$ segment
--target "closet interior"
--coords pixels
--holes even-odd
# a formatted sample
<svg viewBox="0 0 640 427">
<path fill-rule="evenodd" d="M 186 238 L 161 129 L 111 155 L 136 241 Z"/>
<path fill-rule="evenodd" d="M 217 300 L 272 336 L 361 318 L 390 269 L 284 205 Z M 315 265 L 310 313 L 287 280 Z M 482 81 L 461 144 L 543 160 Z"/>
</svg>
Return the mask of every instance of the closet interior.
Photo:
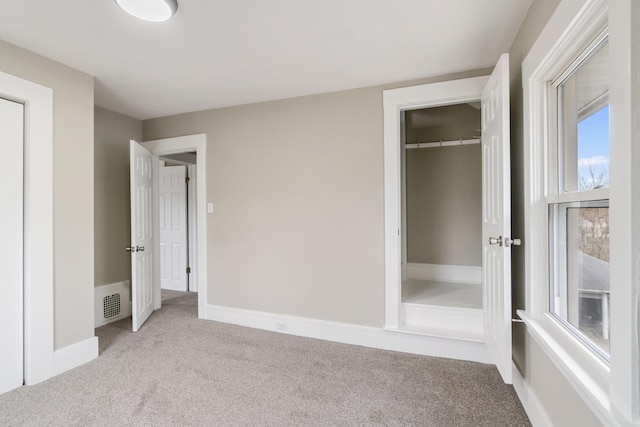
<svg viewBox="0 0 640 427">
<path fill-rule="evenodd" d="M 481 341 L 482 333 L 482 155 L 480 140 L 481 115 L 480 102 L 474 102 L 405 111 L 402 165 L 403 180 L 402 245 L 402 277 L 401 292 L 403 329 L 433 333 L 437 331 L 444 335 Z"/>
</svg>

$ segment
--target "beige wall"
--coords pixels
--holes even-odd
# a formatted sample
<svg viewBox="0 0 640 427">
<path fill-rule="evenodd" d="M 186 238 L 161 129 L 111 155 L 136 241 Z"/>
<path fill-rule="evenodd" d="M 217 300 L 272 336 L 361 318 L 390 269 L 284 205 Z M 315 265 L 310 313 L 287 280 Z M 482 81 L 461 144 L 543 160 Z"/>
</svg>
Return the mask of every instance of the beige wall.
<svg viewBox="0 0 640 427">
<path fill-rule="evenodd" d="M 480 144 L 406 150 L 406 215 L 407 237 L 407 262 L 448 265 L 482 266 L 482 164 Z M 480 110 L 467 104 L 424 109 L 407 112 L 405 122 L 407 143 L 471 139 L 477 136 L 481 121 Z"/>
<path fill-rule="evenodd" d="M 53 89 L 53 211 L 54 287 L 54 349 L 59 349 L 94 336 L 93 277 L 94 273 L 93 196 L 93 77 L 0 40 L 0 71 L 49 87 Z"/>
<path fill-rule="evenodd" d="M 129 140 L 142 141 L 142 123 L 138 120 L 96 106 L 95 110 L 94 149 L 94 181 L 95 195 L 94 199 L 95 239 L 95 263 L 94 284 L 98 286 L 130 279 L 130 255 L 124 250 L 130 243 L 129 148 Z"/>
<path fill-rule="evenodd" d="M 208 216 L 208 303 L 225 306 L 364 325 L 382 326 L 384 317 L 383 226 L 383 134 L 382 90 L 387 87 L 375 87 L 199 112 L 143 121 L 144 140 L 198 133 L 207 133 L 207 199 L 214 204 L 215 213 Z M 486 74 L 484 71 L 453 76 L 457 78 Z"/>
<path fill-rule="evenodd" d="M 391 85 L 201 112 L 145 121 L 142 130 L 145 140 L 204 132 L 208 136 L 208 200 L 215 204 L 216 213 L 208 217 L 209 303 L 228 306 L 381 327 L 383 320 L 383 244 L 382 91 Z M 93 337 L 94 227 L 94 118 L 93 77 L 0 40 L 0 70 L 54 89 L 53 156 L 54 248 L 54 330 L 56 350 Z M 523 327 L 517 324 L 514 333 L 514 359 L 554 425 L 599 425 L 595 417 Z M 511 49 L 513 236 L 523 236 L 523 159 L 521 62 L 560 0 L 536 0 Z M 524 307 L 524 246 L 513 250 L 514 306 Z M 487 74 L 487 70 L 407 83 L 402 86 Z"/>
<path fill-rule="evenodd" d="M 144 140 L 200 133 L 207 133 L 208 201 L 215 203 L 215 213 L 208 216 L 208 303 L 218 305 L 365 325 L 382 326 L 383 322 L 383 126 L 381 92 L 389 85 L 180 115 L 143 121 Z M 578 425 L 599 425 L 592 413 L 522 326 L 516 324 L 514 334 L 514 359 L 554 425 L 567 425 L 570 413 Z M 521 62 L 558 4 L 559 0 L 536 0 L 511 49 L 513 236 L 523 236 L 523 154 Z M 524 247 L 514 248 L 514 302 L 517 309 L 524 306 Z M 488 74 L 484 71 L 398 85 L 402 86 Z"/>
<path fill-rule="evenodd" d="M 598 419 L 563 376 L 522 324 L 514 323 L 513 340 L 513 358 L 522 375 L 538 398 L 553 425 L 600 426 Z M 516 237 L 524 237 L 524 164 L 523 97 L 521 64 L 557 6 L 561 0 L 536 0 L 532 5 L 526 18 L 510 50 L 511 98 L 511 158 L 512 180 L 512 235 Z M 524 308 L 526 300 L 524 278 L 525 252 L 527 248 L 525 240 L 522 247 L 515 247 L 512 251 L 512 271 L 513 309 Z"/>
<path fill-rule="evenodd" d="M 566 426 L 595 427 L 601 427 L 602 423 L 597 418 L 584 400 L 578 395 L 573 387 L 565 380 L 563 375 L 529 334 L 526 339 L 528 358 L 528 362 L 526 378 L 531 388 L 535 393 L 553 426 L 561 427 Z"/>
</svg>

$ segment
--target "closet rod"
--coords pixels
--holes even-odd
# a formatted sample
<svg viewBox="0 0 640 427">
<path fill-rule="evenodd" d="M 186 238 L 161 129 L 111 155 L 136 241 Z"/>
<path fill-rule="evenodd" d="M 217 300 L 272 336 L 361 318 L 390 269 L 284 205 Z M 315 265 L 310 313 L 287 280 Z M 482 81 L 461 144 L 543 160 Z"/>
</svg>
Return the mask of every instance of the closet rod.
<svg viewBox="0 0 640 427">
<path fill-rule="evenodd" d="M 481 140 L 479 139 L 469 139 L 465 140 L 459 139 L 461 140 L 456 140 L 435 142 L 431 142 L 425 143 L 421 142 L 408 144 L 404 144 L 406 149 L 429 148 L 448 146 L 464 145 L 479 144 Z"/>
</svg>

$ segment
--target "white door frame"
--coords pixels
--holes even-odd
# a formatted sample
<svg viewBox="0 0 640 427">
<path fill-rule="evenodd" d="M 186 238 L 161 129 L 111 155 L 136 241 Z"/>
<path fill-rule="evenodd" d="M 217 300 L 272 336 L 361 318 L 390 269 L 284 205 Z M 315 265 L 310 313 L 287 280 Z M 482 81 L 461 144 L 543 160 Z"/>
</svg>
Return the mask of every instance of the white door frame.
<svg viewBox="0 0 640 427">
<path fill-rule="evenodd" d="M 197 244 L 198 240 L 197 219 L 197 166 L 193 164 L 186 165 L 188 176 L 190 180 L 187 190 L 188 241 L 188 252 L 189 266 L 192 270 L 188 276 L 188 290 L 193 292 L 198 290 L 198 273 Z"/>
<path fill-rule="evenodd" d="M 53 263 L 53 90 L 6 73 L 0 72 L 0 96 L 25 104 L 24 163 L 24 336 L 24 374 L 25 384 L 32 385 L 52 377 L 54 372 Z"/>
<path fill-rule="evenodd" d="M 198 318 L 206 319 L 207 293 L 207 239 L 206 196 L 206 134 L 197 134 L 185 136 L 146 141 L 141 144 L 155 155 L 160 156 L 188 152 L 196 152 L 196 162 L 197 172 L 196 176 L 197 232 L 197 248 L 198 306 Z M 154 301 L 156 310 L 162 305 L 159 279 L 155 285 Z M 160 233 L 157 221 L 154 225 L 156 233 Z M 156 253 L 159 253 L 159 240 L 156 244 Z M 155 256 L 155 263 L 159 262 L 159 258 Z"/>
<path fill-rule="evenodd" d="M 7 160 L 0 173 L 0 194 L 2 194 L 2 208 L 0 208 L 0 227 L 4 244 L 0 245 L 0 299 L 0 322 L 3 326 L 0 330 L 0 340 L 4 349 L 0 352 L 0 394 L 13 390 L 24 384 L 24 337 L 23 258 L 23 195 L 24 191 L 23 178 L 24 104 L 0 98 L 0 137 L 3 155 Z"/>
<path fill-rule="evenodd" d="M 401 265 L 403 257 L 402 220 L 402 170 L 401 166 L 402 152 L 402 112 L 409 110 L 479 101 L 489 76 L 471 78 L 383 91 L 384 119 L 384 152 L 385 236 L 385 320 L 384 329 L 397 330 L 401 327 Z"/>
</svg>

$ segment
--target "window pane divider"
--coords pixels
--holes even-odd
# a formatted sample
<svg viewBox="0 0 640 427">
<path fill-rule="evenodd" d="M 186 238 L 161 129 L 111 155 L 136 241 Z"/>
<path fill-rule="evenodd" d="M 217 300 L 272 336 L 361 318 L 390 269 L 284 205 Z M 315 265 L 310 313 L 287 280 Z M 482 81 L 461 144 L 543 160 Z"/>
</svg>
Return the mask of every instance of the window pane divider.
<svg viewBox="0 0 640 427">
<path fill-rule="evenodd" d="M 584 191 L 568 192 L 560 194 L 551 194 L 546 197 L 547 204 L 552 204 L 574 202 L 578 202 L 600 200 L 609 200 L 609 188 L 601 188 L 592 190 Z"/>
</svg>

